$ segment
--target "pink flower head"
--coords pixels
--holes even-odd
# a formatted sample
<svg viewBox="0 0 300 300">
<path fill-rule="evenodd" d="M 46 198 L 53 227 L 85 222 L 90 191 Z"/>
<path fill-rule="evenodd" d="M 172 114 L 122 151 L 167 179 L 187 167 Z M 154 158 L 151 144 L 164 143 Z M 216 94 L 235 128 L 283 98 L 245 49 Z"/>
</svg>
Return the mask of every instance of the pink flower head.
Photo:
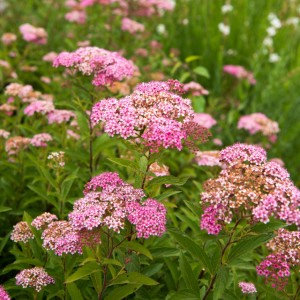
<svg viewBox="0 0 300 300">
<path fill-rule="evenodd" d="M 201 166 L 219 166 L 221 167 L 222 165 L 220 161 L 220 151 L 198 151 L 196 154 L 195 159 L 198 165 Z"/>
<path fill-rule="evenodd" d="M 75 52 L 64 52 L 60 53 L 54 61 L 53 64 L 54 67 L 63 66 L 67 68 L 73 67 L 77 71 L 81 72 L 85 75 L 93 75 L 94 76 L 92 84 L 96 86 L 111 84 L 115 81 L 120 81 L 125 77 L 129 77 L 133 75 L 134 70 L 134 66 L 132 62 L 127 60 L 120 55 L 116 52 L 111 52 L 100 48 L 94 47 L 85 47 L 77 49 Z"/>
<path fill-rule="evenodd" d="M 9 137 L 10 133 L 11 132 L 5 131 L 7 130 L 0 129 L 0 138 L 8 139 L 7 138 Z"/>
<path fill-rule="evenodd" d="M 257 273 L 260 277 L 261 276 L 265 277 L 265 280 L 266 284 L 271 284 L 271 287 L 280 290 L 284 289 L 288 282 L 288 278 L 290 275 L 290 268 L 288 264 L 285 260 L 283 255 L 281 254 L 270 254 L 269 256 L 256 267 Z"/>
<path fill-rule="evenodd" d="M 17 40 L 17 36 L 13 33 L 5 33 L 1 36 L 1 40 L 3 44 L 8 46 L 9 45 L 10 45 Z"/>
<path fill-rule="evenodd" d="M 48 142 L 53 140 L 51 135 L 47 133 L 42 133 L 33 136 L 30 142 L 31 145 L 35 147 L 47 147 L 47 142 Z"/>
<path fill-rule="evenodd" d="M 128 219 L 132 224 L 136 225 L 137 235 L 138 238 L 148 238 L 151 236 L 161 236 L 166 230 L 166 209 L 164 205 L 153 199 L 148 199 L 142 204 L 136 203 L 132 203 L 132 206 L 130 208 L 131 212 L 129 214 Z"/>
<path fill-rule="evenodd" d="M 58 219 L 56 215 L 46 212 L 41 215 L 37 217 L 32 221 L 31 225 L 37 229 L 39 230 L 42 229 L 46 228 L 49 224 Z"/>
<path fill-rule="evenodd" d="M 57 56 L 58 54 L 55 52 L 51 52 L 47 53 L 46 55 L 44 55 L 42 59 L 44 60 L 42 61 L 49 62 L 53 62 Z"/>
<path fill-rule="evenodd" d="M 3 286 L 0 286 L 0 299 L 3 300 L 11 300 L 10 296 L 9 295 L 6 291 Z"/>
<path fill-rule="evenodd" d="M 134 34 L 138 32 L 143 32 L 145 29 L 144 25 L 128 18 L 123 18 L 121 27 L 122 31 L 126 31 L 132 34 Z"/>
<path fill-rule="evenodd" d="M 226 164 L 227 165 L 231 165 L 246 161 L 252 164 L 260 165 L 261 164 L 266 162 L 266 151 L 262 148 L 258 146 L 254 145 L 240 144 L 238 143 L 231 146 L 227 147 L 220 152 L 220 160 Z"/>
<path fill-rule="evenodd" d="M 242 293 L 247 294 L 252 293 L 256 293 L 257 291 L 255 285 L 253 283 L 243 282 L 239 282 L 239 286 L 241 289 Z"/>
<path fill-rule="evenodd" d="M 47 43 L 47 33 L 44 28 L 36 27 L 33 26 L 27 23 L 20 26 L 19 29 L 25 41 L 30 42 L 37 44 L 41 44 L 42 45 Z"/>
<path fill-rule="evenodd" d="M 256 83 L 256 81 L 252 73 L 246 70 L 244 67 L 235 65 L 226 65 L 223 67 L 223 71 L 239 79 L 246 79 L 251 85 L 255 85 Z"/>
<path fill-rule="evenodd" d="M 20 285 L 24 288 L 32 287 L 33 288 L 38 292 L 44 287 L 50 284 L 54 284 L 55 282 L 53 278 L 47 274 L 47 273 L 44 268 L 40 267 L 35 267 L 31 269 L 26 269 L 17 274 L 16 279 L 16 285 Z"/>
<path fill-rule="evenodd" d="M 65 18 L 67 21 L 79 24 L 84 24 L 86 21 L 86 12 L 83 10 L 73 10 L 65 14 Z"/>
<path fill-rule="evenodd" d="M 27 148 L 27 147 L 30 143 L 31 139 L 20 136 L 15 136 L 8 138 L 5 144 L 5 149 L 9 156 L 10 155 L 14 155 L 18 153 L 22 150 Z"/>
<path fill-rule="evenodd" d="M 34 239 L 34 236 L 29 226 L 26 221 L 21 221 L 15 225 L 10 237 L 14 242 L 22 242 L 27 243 L 30 239 Z"/>
<path fill-rule="evenodd" d="M 210 128 L 216 124 L 217 124 L 216 120 L 209 114 L 203 113 L 195 113 L 193 121 L 194 122 L 200 125 L 209 129 Z"/>
<path fill-rule="evenodd" d="M 135 89 L 132 94 L 119 100 L 112 98 L 103 100 L 95 104 L 92 109 L 91 120 L 93 127 L 101 121 L 105 123 L 104 131 L 111 135 L 120 135 L 123 139 L 132 138 L 142 138 L 141 142 L 153 151 L 157 151 L 161 147 L 182 149 L 182 141 L 192 133 L 190 129 L 197 129 L 192 126 L 185 124 L 190 124 L 194 114 L 189 99 L 184 99 L 175 92 L 182 92 L 182 84 L 174 80 L 163 82 L 154 81 L 152 82 L 139 84 Z"/>
<path fill-rule="evenodd" d="M 264 135 L 270 137 L 277 134 L 279 131 L 279 127 L 277 122 L 273 121 L 261 113 L 252 113 L 254 114 L 246 115 L 241 117 L 238 123 L 238 129 L 244 129 L 246 130 L 252 135 L 258 132 L 260 132 Z"/>
<path fill-rule="evenodd" d="M 24 113 L 28 116 L 31 116 L 35 114 L 36 113 L 47 114 L 54 110 L 54 106 L 52 102 L 50 101 L 37 100 L 37 101 L 32 102 L 24 109 Z"/>
<path fill-rule="evenodd" d="M 48 120 L 48 124 L 52 124 L 54 123 L 61 124 L 61 123 L 70 121 L 71 118 L 76 118 L 76 114 L 74 112 L 67 110 L 61 110 L 55 109 L 50 112 L 49 112 L 47 116 Z"/>
<path fill-rule="evenodd" d="M 186 93 L 190 93 L 189 92 L 194 96 L 208 95 L 209 93 L 209 91 L 205 89 L 198 83 L 196 82 L 192 81 L 184 85 L 183 88 Z"/>
</svg>

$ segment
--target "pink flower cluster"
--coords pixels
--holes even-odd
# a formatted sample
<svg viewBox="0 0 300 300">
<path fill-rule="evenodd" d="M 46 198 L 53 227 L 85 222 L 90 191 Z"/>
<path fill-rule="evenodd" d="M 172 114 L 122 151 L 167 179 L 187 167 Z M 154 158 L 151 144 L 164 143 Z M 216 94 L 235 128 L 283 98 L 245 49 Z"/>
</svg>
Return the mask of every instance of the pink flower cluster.
<svg viewBox="0 0 300 300">
<path fill-rule="evenodd" d="M 122 31 L 126 31 L 132 34 L 134 34 L 138 32 L 143 32 L 145 30 L 145 26 L 142 24 L 128 18 L 123 18 L 122 21 L 121 27 Z"/>
<path fill-rule="evenodd" d="M 218 166 L 222 167 L 222 163 L 220 161 L 220 152 L 218 151 L 198 151 L 197 153 L 196 151 L 195 159 L 196 163 L 200 166 Z"/>
<path fill-rule="evenodd" d="M 47 133 L 40 133 L 42 134 L 37 134 L 32 137 L 30 143 L 32 146 L 37 147 L 47 147 L 47 142 L 52 141 L 53 139 L 51 135 Z"/>
<path fill-rule="evenodd" d="M 42 229 L 46 228 L 49 224 L 58 219 L 56 215 L 46 212 L 41 215 L 37 217 L 32 221 L 31 225 L 37 229 L 39 230 Z"/>
<path fill-rule="evenodd" d="M 204 113 L 195 113 L 193 121 L 194 122 L 208 129 L 217 124 L 217 122 L 210 114 Z"/>
<path fill-rule="evenodd" d="M 79 24 L 83 24 L 85 23 L 87 18 L 86 11 L 84 10 L 75 9 L 65 14 L 65 19 L 70 22 L 73 22 Z"/>
<path fill-rule="evenodd" d="M 9 136 L 10 134 L 11 133 L 3 129 L 0 129 L 0 138 L 1 138 L 7 139 Z"/>
<path fill-rule="evenodd" d="M 295 224 L 300 227 L 300 192 L 289 178 L 288 172 L 278 164 L 274 162 L 267 162 L 265 150 L 257 146 L 241 144 L 236 144 L 226 148 L 220 152 L 220 162 L 225 166 L 216 179 L 211 179 L 205 182 L 204 187 L 204 191 L 201 195 L 202 203 L 204 207 L 204 214 L 201 221 L 201 228 L 206 230 L 211 234 L 218 234 L 222 227 L 226 223 L 230 223 L 235 215 L 239 215 L 240 218 L 242 214 L 250 215 L 253 221 L 267 223 L 272 216 L 276 218 L 284 221 L 288 224 Z"/>
<path fill-rule="evenodd" d="M 86 184 L 84 192 L 85 194 L 84 198 L 77 200 L 74 204 L 73 210 L 69 215 L 69 221 L 75 231 L 84 230 L 93 230 L 105 226 L 117 232 L 124 228 L 126 219 L 136 226 L 138 237 L 143 237 L 147 238 L 151 235 L 162 235 L 165 230 L 166 216 L 165 218 L 166 211 L 163 205 L 152 199 L 148 199 L 143 203 L 140 202 L 145 195 L 141 189 L 134 189 L 131 185 L 126 183 L 119 177 L 117 173 L 105 172 L 93 178 Z"/>
<path fill-rule="evenodd" d="M 96 86 L 100 86 L 104 85 L 111 84 L 115 81 L 123 80 L 123 78 L 132 76 L 134 71 L 134 64 L 124 58 L 116 52 L 111 52 L 100 48 L 94 47 L 84 47 L 78 49 L 74 52 L 63 52 L 58 55 L 53 62 L 53 66 L 57 67 L 59 66 L 63 66 L 67 68 L 73 68 L 78 71 L 88 76 L 93 75 L 93 79 L 92 84 Z"/>
<path fill-rule="evenodd" d="M 31 116 L 35 114 L 36 113 L 47 114 L 54 110 L 54 106 L 52 102 L 51 101 L 47 101 L 37 100 L 35 101 L 30 103 L 24 110 L 24 112 L 27 116 Z"/>
<path fill-rule="evenodd" d="M 9 295 L 1 285 L 0 288 L 0 299 L 3 300 L 11 300 L 10 296 Z"/>
<path fill-rule="evenodd" d="M 272 288 L 277 288 L 275 289 L 281 290 L 286 286 L 288 282 L 288 278 L 290 275 L 290 269 L 289 264 L 285 261 L 284 256 L 285 255 L 279 254 L 271 254 L 267 256 L 265 260 L 260 263 L 256 268 L 258 275 L 261 276 L 265 277 L 266 284 L 271 284 Z"/>
<path fill-rule="evenodd" d="M 166 209 L 164 205 L 153 199 L 148 199 L 142 204 L 135 202 L 130 205 L 128 219 L 132 224 L 136 225 L 137 237 L 140 238 L 148 238 L 151 236 L 161 236 L 166 230 Z"/>
<path fill-rule="evenodd" d="M 191 82 L 184 84 L 183 89 L 185 92 L 186 93 L 190 93 L 194 96 L 208 95 L 209 93 L 209 91 L 203 88 L 199 83 L 192 81 Z"/>
<path fill-rule="evenodd" d="M 55 282 L 53 278 L 47 274 L 47 273 L 44 268 L 40 267 L 33 267 L 35 268 L 22 270 L 21 272 L 16 275 L 16 285 L 20 285 L 24 288 L 32 287 L 33 288 L 38 292 L 44 287 L 50 284 L 54 284 Z"/>
<path fill-rule="evenodd" d="M 20 136 L 14 136 L 9 138 L 8 138 L 5 144 L 5 150 L 10 156 L 18 154 L 20 151 L 27 148 L 31 141 L 31 139 L 29 138 L 24 137 Z"/>
<path fill-rule="evenodd" d="M 12 233 L 10 238 L 15 242 L 22 242 L 27 243 L 30 239 L 34 239 L 34 235 L 26 221 L 22 221 L 14 225 Z"/>
<path fill-rule="evenodd" d="M 242 116 L 239 120 L 238 125 L 238 129 L 244 129 L 246 130 L 252 135 L 258 132 L 260 132 L 265 136 L 270 137 L 271 141 L 276 140 L 276 135 L 279 131 L 279 127 L 277 122 L 270 119 L 263 114 L 261 113 L 253 113 L 253 114 Z"/>
<path fill-rule="evenodd" d="M 239 79 L 245 79 L 250 83 L 248 84 L 255 85 L 256 83 L 256 81 L 253 74 L 245 69 L 244 67 L 235 65 L 226 65 L 223 67 L 223 71 Z"/>
<path fill-rule="evenodd" d="M 76 118 L 76 114 L 74 112 L 67 110 L 63 110 L 55 109 L 51 111 L 50 111 L 47 116 L 48 120 L 48 124 L 52 124 L 54 123 L 61 124 L 61 123 L 70 121 L 71 118 Z"/>
<path fill-rule="evenodd" d="M 36 27 L 33 26 L 27 23 L 22 25 L 19 28 L 20 32 L 22 35 L 24 40 L 28 42 L 31 42 L 36 44 L 40 44 L 42 45 L 47 43 L 47 33 L 44 28 Z"/>
<path fill-rule="evenodd" d="M 239 286 L 241 289 L 242 293 L 246 294 L 251 293 L 256 293 L 257 291 L 255 285 L 253 283 L 243 282 L 239 282 Z"/>
<path fill-rule="evenodd" d="M 93 127 L 101 121 L 105 123 L 105 132 L 112 136 L 119 135 L 124 139 L 133 138 L 138 143 L 142 137 L 142 143 L 153 151 L 157 151 L 161 147 L 182 149 L 182 141 L 188 137 L 193 126 L 190 124 L 194 116 L 190 100 L 177 95 L 176 92 L 182 92 L 182 86 L 178 81 L 170 80 L 165 82 L 151 81 L 153 82 L 139 84 L 134 90 L 132 94 L 119 100 L 113 98 L 105 99 L 95 104 L 92 109 L 91 119 Z"/>
</svg>

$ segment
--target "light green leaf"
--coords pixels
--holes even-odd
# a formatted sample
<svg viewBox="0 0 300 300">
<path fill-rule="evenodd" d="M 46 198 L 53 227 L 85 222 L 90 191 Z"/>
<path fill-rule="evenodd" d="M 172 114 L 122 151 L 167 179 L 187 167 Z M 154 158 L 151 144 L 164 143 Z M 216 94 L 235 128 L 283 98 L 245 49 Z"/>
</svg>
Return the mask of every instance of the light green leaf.
<svg viewBox="0 0 300 300">
<path fill-rule="evenodd" d="M 116 164 L 127 168 L 132 169 L 136 171 L 138 170 L 139 172 L 139 166 L 134 162 L 133 161 L 119 158 L 108 158 L 108 160 Z"/>
<path fill-rule="evenodd" d="M 66 285 L 67 289 L 67 290 L 71 298 L 71 300 L 84 300 L 80 291 L 76 285 L 75 283 L 69 283 Z"/>
<path fill-rule="evenodd" d="M 196 67 L 194 70 L 193 68 L 193 72 L 201 76 L 206 78 L 210 78 L 210 76 L 208 70 L 202 66 L 200 66 Z"/>
<path fill-rule="evenodd" d="M 103 299 L 107 300 L 119 300 L 123 299 L 129 295 L 137 291 L 142 285 L 140 284 L 130 284 L 132 285 L 127 285 L 117 288 L 110 292 L 108 293 L 110 294 Z"/>
<path fill-rule="evenodd" d="M 149 187 L 155 185 L 171 184 L 173 185 L 180 186 L 185 184 L 189 178 L 190 177 L 183 177 L 165 176 L 158 176 L 150 181 L 148 185 Z"/>
<path fill-rule="evenodd" d="M 191 55 L 193 56 L 189 56 L 185 58 L 185 62 L 188 63 L 193 62 L 191 61 L 199 60 L 201 57 L 197 55 Z"/>
<path fill-rule="evenodd" d="M 96 272 L 101 271 L 100 266 L 95 262 L 90 262 L 79 268 L 71 275 L 66 279 L 65 283 L 70 283 L 85 277 L 91 274 Z"/>
<path fill-rule="evenodd" d="M 167 198 L 171 197 L 173 195 L 181 193 L 181 191 L 168 191 L 156 197 L 155 198 L 159 201 L 160 201 Z"/>
</svg>

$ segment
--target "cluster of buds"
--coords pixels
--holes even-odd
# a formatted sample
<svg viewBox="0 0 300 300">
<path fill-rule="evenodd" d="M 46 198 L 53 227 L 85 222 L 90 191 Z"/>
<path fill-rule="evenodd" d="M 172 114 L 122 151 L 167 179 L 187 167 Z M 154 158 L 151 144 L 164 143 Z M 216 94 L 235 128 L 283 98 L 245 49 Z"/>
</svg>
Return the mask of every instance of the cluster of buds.
<svg viewBox="0 0 300 300">
<path fill-rule="evenodd" d="M 61 151 L 57 152 L 53 152 L 49 154 L 47 158 L 49 161 L 48 166 L 51 168 L 56 169 L 60 169 L 64 167 L 65 165 L 65 152 Z"/>
</svg>

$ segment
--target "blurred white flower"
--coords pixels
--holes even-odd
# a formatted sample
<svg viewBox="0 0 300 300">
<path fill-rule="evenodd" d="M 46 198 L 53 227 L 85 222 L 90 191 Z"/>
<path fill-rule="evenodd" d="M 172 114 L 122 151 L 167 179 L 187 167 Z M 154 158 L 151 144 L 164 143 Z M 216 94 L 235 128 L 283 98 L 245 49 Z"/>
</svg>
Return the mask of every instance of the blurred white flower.
<svg viewBox="0 0 300 300">
<path fill-rule="evenodd" d="M 274 53 L 272 53 L 271 55 L 270 53 L 269 60 L 270 63 L 275 63 L 279 61 L 280 60 L 280 56 L 278 54 Z"/>
<path fill-rule="evenodd" d="M 230 26 L 226 25 L 223 23 L 219 23 L 218 26 L 219 31 L 224 35 L 226 36 L 230 34 Z"/>
<path fill-rule="evenodd" d="M 230 12 L 233 10 L 233 6 L 230 4 L 226 4 L 222 6 L 221 10 L 223 14 L 227 14 L 225 13 Z"/>
<path fill-rule="evenodd" d="M 276 34 L 276 29 L 273 27 L 269 27 L 268 29 L 267 27 L 267 32 L 269 36 L 275 36 Z"/>
<path fill-rule="evenodd" d="M 186 18 L 182 20 L 182 24 L 186 26 L 187 25 L 189 24 L 189 19 Z"/>
<path fill-rule="evenodd" d="M 236 51 L 232 49 L 228 49 L 227 51 L 227 55 L 233 56 L 237 55 L 237 51 Z"/>
<path fill-rule="evenodd" d="M 275 18 L 270 21 L 270 22 L 273 27 L 277 29 L 281 28 L 282 25 L 280 20 L 277 18 Z"/>
<path fill-rule="evenodd" d="M 270 37 L 266 37 L 263 41 L 263 45 L 267 47 L 272 47 L 273 45 L 273 39 Z"/>
<path fill-rule="evenodd" d="M 286 25 L 290 25 L 297 26 L 299 23 L 300 19 L 297 17 L 290 17 L 292 18 L 288 18 L 286 21 Z"/>
<path fill-rule="evenodd" d="M 156 29 L 159 34 L 165 34 L 166 32 L 166 28 L 164 24 L 159 24 Z"/>
</svg>

